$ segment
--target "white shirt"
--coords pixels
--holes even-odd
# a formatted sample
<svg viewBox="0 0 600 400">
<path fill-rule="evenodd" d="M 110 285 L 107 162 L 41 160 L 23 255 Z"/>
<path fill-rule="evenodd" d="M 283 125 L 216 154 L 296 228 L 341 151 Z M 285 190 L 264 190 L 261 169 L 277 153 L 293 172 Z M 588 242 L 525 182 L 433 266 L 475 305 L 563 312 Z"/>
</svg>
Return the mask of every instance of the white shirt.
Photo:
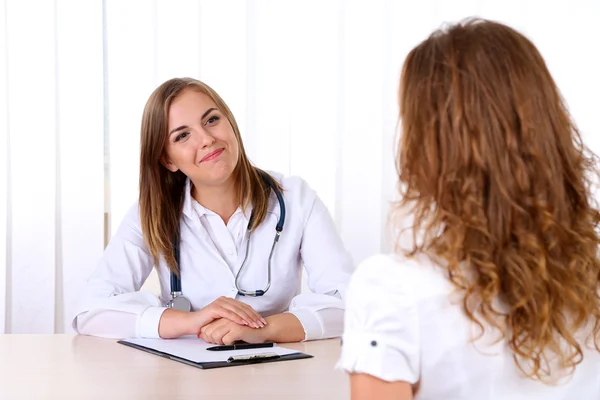
<svg viewBox="0 0 600 400">
<path fill-rule="evenodd" d="M 189 179 L 186 186 L 180 230 L 181 235 L 180 252 L 182 292 L 190 301 L 194 310 L 201 309 L 223 295 L 248 304 L 264 317 L 289 311 L 297 317 L 304 328 L 306 340 L 336 337 L 342 334 L 345 292 L 353 267 L 351 258 L 341 242 L 329 212 L 313 190 L 301 178 L 270 174 L 282 184 L 286 211 L 285 222 L 281 236 L 273 254 L 271 287 L 265 295 L 258 297 L 238 296 L 235 284 L 235 276 L 245 256 L 248 224 L 251 210 L 237 210 L 226 225 L 218 215 L 203 207 L 191 197 Z M 133 205 L 107 247 L 100 262 L 83 291 L 83 299 L 73 321 L 73 328 L 79 333 L 108 337 L 138 337 L 157 338 L 160 318 L 170 297 L 170 272 L 163 260 L 158 267 L 161 292 L 160 297 L 139 290 L 153 268 L 153 262 L 142 237 L 138 206 Z M 264 221 L 251 235 L 249 254 L 239 281 L 240 288 L 247 290 L 263 289 L 267 284 L 268 260 L 280 211 L 276 195 L 272 193 L 268 212 Z M 302 264 L 306 270 L 311 293 L 301 293 Z"/>
<path fill-rule="evenodd" d="M 342 355 L 337 367 L 350 372 L 365 373 L 386 381 L 405 381 L 411 384 L 418 383 L 415 400 L 443 399 L 506 400 L 557 399 L 600 400 L 600 352 L 582 342 L 586 336 L 582 333 L 581 342 L 584 358 L 570 378 L 561 380 L 557 386 L 550 386 L 525 378 L 513 360 L 513 354 L 505 340 L 492 344 L 499 337 L 488 328 L 482 339 L 473 343 L 471 339 L 480 332 L 462 310 L 461 298 L 456 293 L 454 287 L 444 274 L 444 270 L 434 264 L 424 255 L 409 260 L 400 256 L 378 256 L 368 259 L 359 266 L 348 287 Z"/>
</svg>

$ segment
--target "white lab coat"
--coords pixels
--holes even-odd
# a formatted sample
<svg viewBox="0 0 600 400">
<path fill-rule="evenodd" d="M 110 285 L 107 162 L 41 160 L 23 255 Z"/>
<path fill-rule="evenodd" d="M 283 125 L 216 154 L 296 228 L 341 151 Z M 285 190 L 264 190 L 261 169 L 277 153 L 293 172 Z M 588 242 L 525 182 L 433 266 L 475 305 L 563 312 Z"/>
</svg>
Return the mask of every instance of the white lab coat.
<svg viewBox="0 0 600 400">
<path fill-rule="evenodd" d="M 222 295 L 247 303 L 264 317 L 288 311 L 294 314 L 304 327 L 306 340 L 327 338 L 340 336 L 343 329 L 344 297 L 353 267 L 351 258 L 341 242 L 329 212 L 313 190 L 300 178 L 272 174 L 282 185 L 286 211 L 285 225 L 272 259 L 272 282 L 269 291 L 262 297 L 238 296 L 235 284 L 235 276 L 245 256 L 248 224 L 251 208 L 244 213 L 238 208 L 226 226 L 218 215 L 203 207 L 191 197 L 189 179 L 186 186 L 183 213 L 180 224 L 181 236 L 180 252 L 182 292 L 190 300 L 193 310 L 201 309 Z M 170 273 L 164 261 L 159 262 L 158 273 L 161 288 L 160 297 L 139 290 L 153 268 L 151 256 L 143 240 L 137 204 L 131 208 L 107 247 L 99 264 L 84 288 L 78 310 L 73 320 L 73 327 L 78 333 L 109 337 L 138 337 L 157 338 L 160 318 L 170 297 Z M 263 289 L 267 282 L 268 260 L 280 211 L 276 197 L 273 192 L 265 221 L 252 233 L 248 258 L 240 280 L 240 287 L 247 290 Z M 302 264 L 307 271 L 310 293 L 301 293 Z"/>
</svg>

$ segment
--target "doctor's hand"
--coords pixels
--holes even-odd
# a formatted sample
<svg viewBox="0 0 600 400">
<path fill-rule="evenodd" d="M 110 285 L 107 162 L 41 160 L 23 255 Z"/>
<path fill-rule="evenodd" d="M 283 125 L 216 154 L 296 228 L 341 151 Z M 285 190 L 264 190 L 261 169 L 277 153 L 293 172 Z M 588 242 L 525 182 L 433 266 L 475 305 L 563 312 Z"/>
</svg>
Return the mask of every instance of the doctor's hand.
<svg viewBox="0 0 600 400">
<path fill-rule="evenodd" d="M 211 323 L 216 320 L 226 320 L 241 326 L 247 326 L 253 328 L 258 328 L 266 326 L 266 321 L 251 307 L 244 303 L 227 297 L 221 297 L 205 307 L 197 311 L 191 312 L 186 312 L 169 308 L 162 313 L 159 323 L 158 331 L 160 337 L 164 339 L 176 338 L 185 335 L 197 335 L 203 327 Z"/>
<path fill-rule="evenodd" d="M 250 306 L 242 302 L 223 296 L 217 299 L 204 308 L 192 313 L 192 318 L 194 326 L 194 334 L 197 334 L 201 328 L 219 319 L 225 319 L 240 325 L 248 326 L 254 328 L 260 328 L 266 326 L 266 320 Z"/>
<path fill-rule="evenodd" d="M 198 334 L 198 338 L 202 338 L 205 342 L 222 345 L 230 345 L 237 341 L 243 341 L 249 343 L 261 343 L 266 341 L 266 338 L 264 334 L 265 329 L 256 329 L 241 325 L 226 319 L 218 319 L 203 327 Z"/>
</svg>

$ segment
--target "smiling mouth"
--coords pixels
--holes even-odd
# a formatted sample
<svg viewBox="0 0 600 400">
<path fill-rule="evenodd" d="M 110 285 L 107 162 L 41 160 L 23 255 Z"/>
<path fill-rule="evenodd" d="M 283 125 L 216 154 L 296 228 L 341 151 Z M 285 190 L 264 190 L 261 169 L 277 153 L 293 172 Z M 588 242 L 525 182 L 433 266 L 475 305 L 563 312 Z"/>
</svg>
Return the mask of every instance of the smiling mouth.
<svg viewBox="0 0 600 400">
<path fill-rule="evenodd" d="M 219 149 L 218 149 L 204 156 L 200 161 L 201 163 L 204 162 L 213 160 L 217 158 L 221 155 L 224 150 L 223 148 Z"/>
</svg>

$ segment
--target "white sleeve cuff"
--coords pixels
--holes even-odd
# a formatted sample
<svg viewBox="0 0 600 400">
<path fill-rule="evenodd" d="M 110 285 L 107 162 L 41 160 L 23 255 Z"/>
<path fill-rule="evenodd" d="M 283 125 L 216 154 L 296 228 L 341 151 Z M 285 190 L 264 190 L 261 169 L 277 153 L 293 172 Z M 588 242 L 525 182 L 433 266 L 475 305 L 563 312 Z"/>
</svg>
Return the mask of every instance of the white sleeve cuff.
<svg viewBox="0 0 600 400">
<path fill-rule="evenodd" d="M 402 349 L 391 346 L 383 335 L 375 333 L 347 333 L 343 335 L 341 357 L 335 368 L 351 373 L 364 373 L 388 382 L 403 381 L 413 384 L 419 380 L 418 347 L 406 346 Z"/>
<path fill-rule="evenodd" d="M 297 317 L 303 327 L 305 334 L 304 341 L 311 340 L 323 339 L 323 331 L 322 324 L 319 318 L 316 313 L 309 311 L 305 309 L 297 309 L 289 312 Z"/>
<path fill-rule="evenodd" d="M 159 325 L 162 314 L 166 309 L 165 307 L 148 307 L 141 315 L 139 320 L 138 331 L 138 336 L 142 338 L 160 338 L 159 331 Z"/>
</svg>

